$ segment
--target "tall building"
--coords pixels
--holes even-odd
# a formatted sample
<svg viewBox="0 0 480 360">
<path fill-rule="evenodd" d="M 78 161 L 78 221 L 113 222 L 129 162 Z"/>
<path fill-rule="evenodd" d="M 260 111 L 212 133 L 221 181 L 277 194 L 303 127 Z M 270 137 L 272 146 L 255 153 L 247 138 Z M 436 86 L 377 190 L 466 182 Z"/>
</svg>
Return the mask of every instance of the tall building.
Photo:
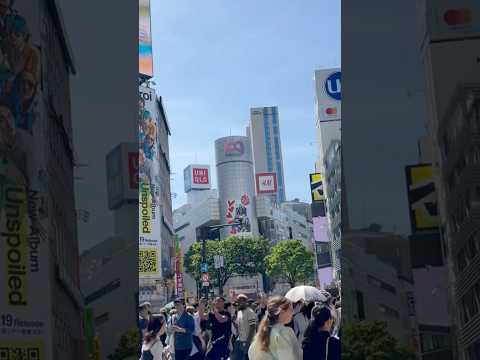
<svg viewBox="0 0 480 360">
<path fill-rule="evenodd" d="M 333 266 L 335 272 L 334 274 L 335 278 L 339 280 L 341 276 L 341 252 L 342 218 L 341 211 L 342 213 L 341 198 L 342 194 L 341 179 L 341 144 L 340 140 L 334 140 L 331 143 L 326 152 L 324 159 L 325 179 L 326 199 L 329 229 L 329 234 L 331 245 L 332 266 Z"/>
<path fill-rule="evenodd" d="M 456 347 L 454 357 L 461 360 L 471 360 L 480 358 L 480 239 L 478 231 L 480 221 L 479 188 L 480 144 L 479 140 L 480 76 L 478 65 L 479 30 L 477 17 L 479 13 L 478 5 L 473 2 L 462 1 L 461 6 L 456 2 L 436 2 L 424 0 L 418 3 L 418 9 L 420 29 L 420 53 L 425 66 L 427 109 L 427 127 L 433 150 L 433 163 L 436 188 L 438 192 L 438 207 L 440 219 L 440 232 L 450 280 L 450 296 L 453 315 L 453 329 L 456 339 Z"/>
<path fill-rule="evenodd" d="M 21 100 L 14 92 L 15 88 L 3 86 L 0 92 L 1 107 L 0 159 L 0 252 L 2 271 L 0 282 L 2 293 L 0 304 L 4 319 L 0 325 L 1 357 L 9 358 L 22 355 L 40 359 L 84 359 L 86 355 L 84 336 L 82 329 L 83 298 L 79 290 L 80 286 L 76 203 L 74 196 L 74 156 L 70 90 L 70 81 L 75 69 L 60 11 L 56 2 L 42 1 L 3 2 L 2 19 L 11 18 L 15 25 L 14 34 L 1 34 L 4 39 L 12 37 L 14 41 L 5 40 L 9 55 L 3 51 L 4 68 L 12 84 L 28 84 Z M 28 62 L 24 57 L 12 58 L 10 54 L 27 54 Z M 21 102 L 31 104 L 18 113 Z M 10 66 L 16 70 L 11 73 Z"/>
<path fill-rule="evenodd" d="M 229 227 L 222 230 L 222 237 L 226 237 L 230 235 L 258 235 L 258 227 L 256 215 L 255 198 L 256 193 L 254 179 L 252 155 L 249 138 L 240 136 L 229 136 L 215 140 L 215 148 L 217 175 L 218 192 L 220 204 L 220 212 L 222 224 L 240 223 L 237 225 Z"/>
<path fill-rule="evenodd" d="M 275 198 L 277 203 L 281 203 L 286 201 L 284 172 L 282 150 L 280 134 L 279 116 L 277 107 L 260 107 L 250 109 L 250 123 L 247 132 L 251 142 L 254 165 L 255 174 L 270 173 L 275 173 L 277 178 L 278 188 Z"/>
</svg>

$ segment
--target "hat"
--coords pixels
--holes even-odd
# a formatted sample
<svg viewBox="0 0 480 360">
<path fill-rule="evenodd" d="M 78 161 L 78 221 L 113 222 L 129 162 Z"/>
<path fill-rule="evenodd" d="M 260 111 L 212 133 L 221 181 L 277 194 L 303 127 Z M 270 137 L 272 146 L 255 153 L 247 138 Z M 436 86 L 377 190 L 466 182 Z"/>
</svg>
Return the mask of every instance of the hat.
<svg viewBox="0 0 480 360">
<path fill-rule="evenodd" d="M 139 308 L 144 308 L 148 306 L 149 307 L 151 307 L 151 303 L 147 301 L 143 302 L 139 305 Z"/>
<path fill-rule="evenodd" d="M 174 304 L 179 303 L 180 303 L 184 305 L 185 305 L 185 299 L 181 298 L 177 298 L 174 300 Z"/>
<path fill-rule="evenodd" d="M 226 301 L 224 297 L 220 296 L 215 298 L 215 302 L 220 300 L 225 302 Z"/>
<path fill-rule="evenodd" d="M 237 301 L 242 300 L 248 300 L 248 297 L 247 296 L 243 294 L 239 294 L 237 297 Z"/>
</svg>

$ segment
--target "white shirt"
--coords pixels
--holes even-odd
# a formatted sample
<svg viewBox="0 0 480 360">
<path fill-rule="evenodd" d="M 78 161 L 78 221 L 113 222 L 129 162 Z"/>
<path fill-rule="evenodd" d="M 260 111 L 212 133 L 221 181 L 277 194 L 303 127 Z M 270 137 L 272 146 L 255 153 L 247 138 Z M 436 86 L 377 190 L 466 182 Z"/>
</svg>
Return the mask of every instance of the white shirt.
<svg viewBox="0 0 480 360">
<path fill-rule="evenodd" d="M 294 330 L 300 344 L 302 344 L 304 337 L 304 333 L 306 329 L 308 326 L 308 319 L 302 312 L 298 312 L 300 313 L 295 314 L 293 320 Z"/>
<path fill-rule="evenodd" d="M 196 313 L 193 315 L 195 327 L 193 334 L 193 336 L 195 336 L 200 337 L 201 335 L 200 318 L 198 313 Z M 193 343 L 192 350 L 190 356 L 192 356 L 199 352 L 199 348 L 198 350 L 196 346 L 194 341 Z"/>
<path fill-rule="evenodd" d="M 246 309 L 238 311 L 237 316 L 235 321 L 238 329 L 239 341 L 246 342 L 248 338 L 250 327 L 256 325 L 256 320 L 257 320 L 255 312 L 251 308 L 247 307 Z"/>
<path fill-rule="evenodd" d="M 262 351 L 256 337 L 249 349 L 248 354 L 250 360 L 302 360 L 303 356 L 303 353 L 299 343 L 292 329 L 281 324 L 275 324 L 272 328 L 270 334 L 270 339 L 269 352 Z"/>
</svg>

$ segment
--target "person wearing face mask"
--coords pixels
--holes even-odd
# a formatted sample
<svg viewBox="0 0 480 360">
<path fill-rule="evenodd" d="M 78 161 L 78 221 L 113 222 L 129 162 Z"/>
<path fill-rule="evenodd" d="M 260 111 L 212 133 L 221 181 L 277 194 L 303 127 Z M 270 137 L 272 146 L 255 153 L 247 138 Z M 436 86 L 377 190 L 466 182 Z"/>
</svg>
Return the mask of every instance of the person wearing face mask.
<svg viewBox="0 0 480 360">
<path fill-rule="evenodd" d="M 337 360 L 341 359 L 341 345 L 339 339 L 331 336 L 331 331 L 333 323 L 333 318 L 331 310 L 329 307 L 321 306 L 315 306 L 312 311 L 312 321 L 305 331 L 303 343 L 303 360 Z"/>
<path fill-rule="evenodd" d="M 248 351 L 249 360 L 302 360 L 302 350 L 292 328 L 285 326 L 292 320 L 293 312 L 293 308 L 291 302 L 286 298 L 282 296 L 276 296 L 268 300 L 266 313 L 260 324 L 254 340 Z"/>
<path fill-rule="evenodd" d="M 247 304 L 248 297 L 242 294 L 237 297 L 238 309 L 237 315 L 234 324 L 236 332 L 236 337 L 233 348 L 233 350 L 230 360 L 247 360 L 248 350 L 255 334 L 256 328 L 256 314 Z"/>
</svg>

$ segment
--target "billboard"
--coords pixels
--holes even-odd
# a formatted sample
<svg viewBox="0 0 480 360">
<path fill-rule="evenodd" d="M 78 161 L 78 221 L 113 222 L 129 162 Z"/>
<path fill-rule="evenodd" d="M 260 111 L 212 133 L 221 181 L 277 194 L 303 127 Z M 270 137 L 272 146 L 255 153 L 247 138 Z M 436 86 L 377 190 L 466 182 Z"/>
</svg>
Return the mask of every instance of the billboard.
<svg viewBox="0 0 480 360">
<path fill-rule="evenodd" d="M 245 150 L 245 144 L 243 141 L 239 140 L 234 140 L 232 141 L 226 141 L 224 144 L 224 152 L 225 156 L 241 156 L 244 154 Z"/>
<path fill-rule="evenodd" d="M 150 0 L 139 0 L 139 74 L 151 78 L 153 75 L 153 67 L 152 44 L 151 25 L 151 21 Z"/>
<path fill-rule="evenodd" d="M 179 237 L 180 236 L 176 235 L 176 248 L 175 271 L 175 277 L 176 291 L 176 295 L 179 297 L 183 297 L 184 295 L 183 269 L 183 259 L 182 250 L 180 244 Z"/>
<path fill-rule="evenodd" d="M 321 173 L 312 173 L 314 174 L 310 174 L 310 183 L 311 193 L 312 203 L 319 202 L 324 202 L 325 200 L 324 190 L 323 183 L 323 177 Z"/>
<path fill-rule="evenodd" d="M 207 190 L 211 188 L 210 167 L 209 165 L 188 165 L 184 170 L 184 184 L 185 192 L 188 192 L 192 190 Z"/>
<path fill-rule="evenodd" d="M 412 233 L 419 231 L 439 229 L 439 220 L 437 204 L 437 196 L 433 176 L 433 169 L 431 164 L 419 164 L 405 167 L 406 176 L 408 200 Z"/>
<path fill-rule="evenodd" d="M 260 173 L 256 174 L 256 182 L 257 194 L 275 194 L 277 191 L 277 178 L 276 173 L 272 172 L 268 173 Z"/>
<path fill-rule="evenodd" d="M 157 131 L 158 131 L 158 109 L 155 91 L 142 85 L 139 90 L 139 137 L 138 162 L 139 166 L 138 170 L 139 176 L 138 180 L 139 184 L 138 194 L 139 204 L 139 276 L 144 278 L 147 277 L 161 277 L 161 244 L 160 240 L 161 218 L 160 197 L 159 150 Z"/>
<path fill-rule="evenodd" d="M 243 194 L 240 199 L 227 200 L 227 207 L 226 218 L 228 224 L 239 223 L 239 225 L 230 226 L 228 229 L 228 235 L 237 235 L 235 236 L 244 235 L 252 235 L 252 226 L 251 222 L 252 218 L 252 207 L 251 200 L 247 194 Z"/>
<path fill-rule="evenodd" d="M 327 121 L 336 121 L 341 119 L 341 72 L 339 68 L 333 68 L 335 69 L 315 70 L 316 110 L 318 121 L 322 122 Z"/>
</svg>

